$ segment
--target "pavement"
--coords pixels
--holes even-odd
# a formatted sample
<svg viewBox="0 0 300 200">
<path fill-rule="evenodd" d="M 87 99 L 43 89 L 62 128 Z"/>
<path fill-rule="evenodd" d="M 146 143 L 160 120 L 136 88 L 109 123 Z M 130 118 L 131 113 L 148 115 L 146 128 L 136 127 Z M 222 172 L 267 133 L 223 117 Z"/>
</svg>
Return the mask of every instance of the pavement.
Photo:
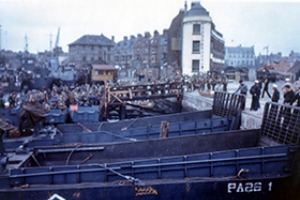
<svg viewBox="0 0 300 200">
<path fill-rule="evenodd" d="M 246 107 L 244 111 L 242 113 L 242 129 L 247 129 L 260 128 L 261 123 L 263 115 L 264 107 L 266 103 L 267 102 L 271 101 L 269 97 L 265 94 L 264 98 L 260 98 L 260 107 L 261 108 L 256 111 L 250 111 L 251 101 L 252 101 L 252 97 L 249 92 L 251 86 L 255 83 L 251 82 L 245 82 L 245 83 L 248 87 L 248 94 L 246 100 Z M 212 98 L 200 95 L 199 91 L 195 90 L 197 91 L 189 92 L 185 92 L 183 100 L 183 106 L 185 107 L 189 107 L 194 110 L 206 110 L 211 109 L 213 100 Z M 237 90 L 239 86 L 239 82 L 229 82 L 228 85 L 228 91 L 229 93 L 233 93 Z M 281 93 L 281 98 L 279 102 L 281 103 L 283 100 L 282 88 L 284 84 L 283 80 L 282 82 L 277 82 L 278 88 Z M 271 95 L 272 89 L 272 84 L 274 83 L 270 83 L 269 86 L 269 92 Z M 216 87 L 216 91 L 220 90 L 222 88 L 220 87 Z"/>
</svg>

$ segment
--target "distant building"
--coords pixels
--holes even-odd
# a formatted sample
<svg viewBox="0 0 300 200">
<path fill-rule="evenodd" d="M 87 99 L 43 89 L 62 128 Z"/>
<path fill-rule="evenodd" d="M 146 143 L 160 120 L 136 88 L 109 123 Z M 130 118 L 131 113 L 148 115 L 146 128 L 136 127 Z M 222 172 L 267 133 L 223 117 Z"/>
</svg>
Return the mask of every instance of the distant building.
<svg viewBox="0 0 300 200">
<path fill-rule="evenodd" d="M 300 60 L 296 61 L 292 67 L 287 71 L 292 74 L 292 78 L 295 82 L 296 81 L 300 80 Z"/>
<path fill-rule="evenodd" d="M 139 81 L 148 82 L 148 81 L 150 82 L 157 81 L 160 77 L 160 73 L 159 68 L 141 68 L 137 70 L 136 74 L 138 78 Z"/>
<path fill-rule="evenodd" d="M 284 58 L 278 62 L 274 62 L 269 65 L 264 65 L 257 69 L 257 78 L 262 79 L 267 78 L 267 77 L 274 80 L 283 80 L 286 78 L 292 78 L 292 75 L 294 75 L 290 72 L 289 71 L 291 67 L 288 61 L 288 58 Z"/>
<path fill-rule="evenodd" d="M 138 34 L 137 37 L 131 35 L 130 39 L 125 35 L 124 39 L 116 44 L 112 51 L 113 57 L 113 64 L 120 66 L 123 75 L 131 76 L 132 70 L 136 69 L 151 68 L 157 68 L 158 70 L 167 63 L 168 41 L 168 35 L 165 29 L 161 35 L 158 31 L 154 31 L 153 35 L 150 34 L 150 32 L 146 32 L 144 35 Z M 150 70 L 142 70 L 141 74 L 147 71 L 152 71 Z"/>
<path fill-rule="evenodd" d="M 117 77 L 117 69 L 114 67 L 110 65 L 97 64 L 93 64 L 92 66 L 91 79 L 92 82 L 98 82 L 111 81 L 115 81 Z"/>
<path fill-rule="evenodd" d="M 187 5 L 185 12 L 183 20 L 182 35 L 182 71 L 183 75 L 192 75 L 201 73 L 205 74 L 210 71 L 219 71 L 224 65 L 224 41 L 223 37 L 215 28 L 215 26 L 208 12 L 205 8 L 201 6 L 200 2 L 193 2 L 191 5 L 191 9 L 187 11 Z"/>
<path fill-rule="evenodd" d="M 256 66 L 260 67 L 264 65 L 270 65 L 274 63 L 278 63 L 284 60 L 288 60 L 288 64 L 289 62 L 290 66 L 292 66 L 298 61 L 300 60 L 300 53 L 298 52 L 291 51 L 287 56 L 282 56 L 284 55 L 280 52 L 276 53 L 264 54 L 265 55 L 259 54 L 256 58 Z"/>
<path fill-rule="evenodd" d="M 49 68 L 50 72 L 49 76 L 55 78 L 55 79 L 59 79 L 64 81 L 68 81 L 70 82 L 75 81 L 76 76 L 76 72 L 74 68 L 71 66 L 66 65 L 66 66 L 60 64 L 58 58 L 51 58 L 49 64 Z"/>
<path fill-rule="evenodd" d="M 295 61 L 300 61 L 300 53 L 298 52 L 291 51 L 289 55 L 289 62 L 292 66 L 293 65 L 297 62 Z"/>
<path fill-rule="evenodd" d="M 181 66 L 181 62 L 182 42 L 182 24 L 184 16 L 184 10 L 180 10 L 180 12 L 176 15 L 172 21 L 170 26 L 168 30 L 168 43 L 167 60 L 168 64 L 176 68 L 178 68 Z"/>
<path fill-rule="evenodd" d="M 159 68 L 164 65 L 167 61 L 167 55 L 168 37 L 168 31 L 166 30 L 164 30 L 162 34 L 158 34 L 160 33 L 158 31 L 154 31 L 153 37 L 151 38 L 150 43 L 150 62 L 149 66 L 151 67 L 155 67 Z"/>
<path fill-rule="evenodd" d="M 280 52 L 276 53 L 272 53 L 268 55 L 264 55 L 260 54 L 256 57 L 256 66 L 259 67 L 263 66 L 264 65 L 269 65 L 275 62 L 276 63 L 280 62 L 282 59 L 286 59 L 282 56 L 282 53 Z"/>
<path fill-rule="evenodd" d="M 149 67 L 150 61 L 150 42 L 151 34 L 148 32 L 147 31 L 144 35 L 144 37 L 142 34 L 138 34 L 136 41 L 133 48 L 134 48 L 134 55 L 135 65 L 133 65 L 137 68 L 144 67 Z"/>
<path fill-rule="evenodd" d="M 243 47 L 240 45 L 236 47 L 226 47 L 225 56 L 225 62 L 226 66 L 237 67 L 255 67 L 255 55 L 254 46 L 248 47 Z"/>
<path fill-rule="evenodd" d="M 109 39 L 102 34 L 103 35 L 85 35 L 81 37 L 77 40 L 69 45 L 69 62 L 72 62 L 76 64 L 109 64 L 111 61 L 111 51 L 114 46 L 114 41 Z"/>
<path fill-rule="evenodd" d="M 129 40 L 127 36 L 125 36 L 123 40 L 117 43 L 116 44 L 113 49 L 112 52 L 112 56 L 113 64 L 115 65 L 119 65 L 122 67 L 129 68 L 127 67 L 132 67 L 134 63 L 134 46 L 136 39 L 136 37 L 135 36 L 131 36 Z"/>
</svg>

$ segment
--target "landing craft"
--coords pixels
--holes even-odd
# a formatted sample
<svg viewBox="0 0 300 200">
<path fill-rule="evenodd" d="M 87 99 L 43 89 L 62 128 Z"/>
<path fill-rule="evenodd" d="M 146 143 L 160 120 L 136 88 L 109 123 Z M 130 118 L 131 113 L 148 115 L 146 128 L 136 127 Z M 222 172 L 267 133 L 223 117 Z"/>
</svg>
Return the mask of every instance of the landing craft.
<svg viewBox="0 0 300 200">
<path fill-rule="evenodd" d="M 4 145 L 6 150 L 13 151 L 17 149 L 30 149 L 44 146 L 61 145 L 72 145 L 99 144 L 142 140 L 169 137 L 174 137 L 184 135 L 191 135 L 204 134 L 221 131 L 235 130 L 239 127 L 241 111 L 240 106 L 241 96 L 233 94 L 221 93 L 216 93 L 214 102 L 213 109 L 204 111 L 181 113 L 134 119 L 130 120 L 123 120 L 114 123 L 102 122 L 82 123 L 78 122 L 73 124 L 58 124 L 56 128 L 52 127 L 44 129 L 38 133 L 28 137 L 18 138 L 8 138 L 4 140 Z M 41 118 L 42 116 L 32 113 L 30 118 L 23 120 L 22 124 L 29 126 L 36 117 Z M 48 116 L 48 121 L 59 121 L 60 116 L 53 115 L 52 117 L 57 117 L 53 120 Z M 163 132 L 163 126 L 166 126 Z M 75 115 L 79 116 L 79 112 Z M 81 116 L 85 116 L 83 112 Z"/>
<path fill-rule="evenodd" d="M 248 200 L 257 199 L 276 200 L 295 199 L 299 197 L 297 193 L 299 174 L 295 169 L 299 168 L 299 161 L 300 127 L 300 108 L 271 103 L 267 103 L 264 112 L 262 127 L 258 129 L 238 131 L 228 131 L 203 135 L 190 135 L 164 139 L 157 139 L 113 144 L 89 146 L 39 148 L 31 152 L 22 154 L 8 153 L 2 153 L 2 163 L 0 185 L 0 199 L 15 199 L 21 197 L 25 199 L 50 199 L 54 196 L 63 199 L 149 199 L 203 199 Z"/>
</svg>

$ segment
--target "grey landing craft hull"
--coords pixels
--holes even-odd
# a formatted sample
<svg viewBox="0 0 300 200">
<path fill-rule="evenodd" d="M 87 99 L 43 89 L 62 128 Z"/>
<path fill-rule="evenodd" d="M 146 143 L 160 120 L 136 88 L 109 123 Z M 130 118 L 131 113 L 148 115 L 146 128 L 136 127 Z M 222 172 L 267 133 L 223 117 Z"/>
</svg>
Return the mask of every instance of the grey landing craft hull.
<svg viewBox="0 0 300 200">
<path fill-rule="evenodd" d="M 0 199 L 5 200 L 13 199 L 24 200 L 99 200 L 103 199 L 108 200 L 131 199 L 172 200 L 178 199 L 191 200 L 276 200 L 297 199 L 297 197 L 293 197 L 289 198 L 287 193 L 288 189 L 288 177 L 276 177 L 243 179 L 229 178 L 203 179 L 192 178 L 194 179 L 174 180 L 153 180 L 146 182 L 142 185 L 134 185 L 126 181 L 122 181 L 106 184 L 96 183 L 72 185 L 62 185 L 37 187 L 25 186 L 22 188 L 18 188 L 3 190 L 0 191 Z"/>
</svg>

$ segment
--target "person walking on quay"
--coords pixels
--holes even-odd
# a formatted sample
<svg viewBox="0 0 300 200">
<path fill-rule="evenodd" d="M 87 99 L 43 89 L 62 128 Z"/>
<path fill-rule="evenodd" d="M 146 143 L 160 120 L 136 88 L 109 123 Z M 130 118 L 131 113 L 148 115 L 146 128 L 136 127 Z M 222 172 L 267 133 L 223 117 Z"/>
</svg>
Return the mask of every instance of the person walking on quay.
<svg viewBox="0 0 300 200">
<path fill-rule="evenodd" d="M 247 84 L 246 86 L 243 81 L 244 80 L 241 80 L 239 81 L 240 85 L 238 89 L 237 89 L 235 93 L 237 94 L 239 92 L 240 95 L 242 96 L 241 101 L 241 109 L 244 110 L 245 108 L 246 98 L 248 90 Z"/>
<path fill-rule="evenodd" d="M 226 78 L 223 78 L 222 82 L 223 86 L 223 92 L 227 92 L 227 87 L 228 83 Z"/>
<path fill-rule="evenodd" d="M 269 82 L 270 82 L 268 78 L 266 78 L 264 82 L 264 85 L 262 94 L 262 98 L 264 98 L 264 94 L 267 93 L 268 97 L 271 98 L 271 96 L 269 92 Z"/>
<path fill-rule="evenodd" d="M 211 82 L 213 92 L 214 91 L 215 91 L 216 84 L 217 84 L 215 79 L 213 78 Z"/>
<path fill-rule="evenodd" d="M 257 79 L 260 90 L 262 89 L 263 81 L 262 79 L 258 79 L 258 81 Z"/>
<path fill-rule="evenodd" d="M 207 88 L 209 92 L 211 89 L 211 78 L 210 78 L 208 79 L 207 80 Z"/>
<path fill-rule="evenodd" d="M 280 98 L 280 93 L 278 89 L 278 86 L 275 84 L 273 84 L 272 87 L 272 94 L 271 101 L 274 102 L 278 103 L 278 102 Z"/>
<path fill-rule="evenodd" d="M 292 105 L 294 103 L 295 99 L 295 93 L 291 87 L 291 85 L 290 84 L 286 84 L 285 86 L 284 84 L 283 90 L 284 98 L 284 102 L 282 103 Z"/>
<path fill-rule="evenodd" d="M 295 96 L 296 96 L 294 91 L 293 90 L 291 86 L 292 85 L 288 83 L 284 85 L 283 89 L 284 97 L 284 102 L 282 103 L 289 105 L 293 105 L 293 104 L 295 101 Z M 283 123 L 283 127 L 287 129 L 287 131 L 289 126 L 290 126 L 291 112 L 291 108 L 287 107 L 283 110 L 283 119 L 284 117 Z"/>
<path fill-rule="evenodd" d="M 261 89 L 259 85 L 259 81 L 257 80 L 256 80 L 254 85 L 251 87 L 250 92 L 252 96 L 252 99 L 251 106 L 250 110 L 257 111 L 260 107 L 260 105 L 259 100 L 261 91 L 260 91 Z"/>
</svg>

